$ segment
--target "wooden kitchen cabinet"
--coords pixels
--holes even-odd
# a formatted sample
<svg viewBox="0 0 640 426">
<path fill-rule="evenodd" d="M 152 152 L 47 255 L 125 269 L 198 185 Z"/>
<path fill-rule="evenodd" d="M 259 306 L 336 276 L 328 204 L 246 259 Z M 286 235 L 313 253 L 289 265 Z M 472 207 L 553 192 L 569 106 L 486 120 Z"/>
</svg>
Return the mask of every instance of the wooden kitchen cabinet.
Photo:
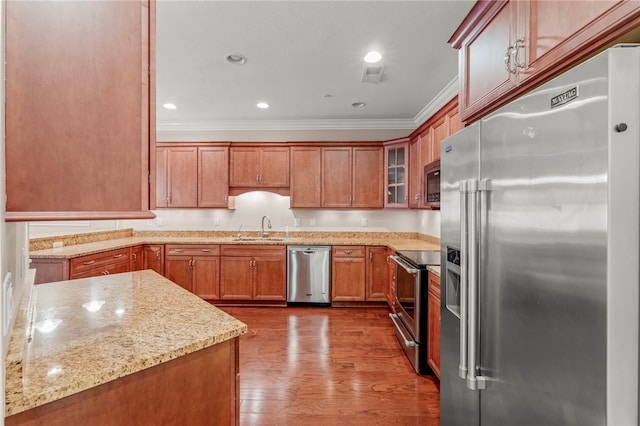
<svg viewBox="0 0 640 426">
<path fill-rule="evenodd" d="M 492 2 L 477 2 L 449 40 L 450 45 L 459 50 L 459 65 L 461 82 L 460 101 L 460 112 L 463 123 L 473 121 L 592 55 L 598 51 L 619 41 L 634 42 L 640 41 L 637 36 L 631 33 L 640 23 L 640 3 L 636 1 L 557 2 L 529 0 L 501 0 Z"/>
<path fill-rule="evenodd" d="M 259 146 L 244 146 L 235 142 L 229 152 L 230 157 L 229 174 L 229 184 L 231 187 L 248 188 L 268 188 L 272 187 L 289 188 L 289 146 L 278 144 L 274 144 Z"/>
<path fill-rule="evenodd" d="M 322 148 L 322 189 L 321 206 L 332 208 L 384 208 L 384 180 L 383 173 L 384 151 L 383 146 L 359 146 L 355 147 L 339 146 Z"/>
<path fill-rule="evenodd" d="M 143 253 L 144 265 L 143 269 L 151 269 L 161 275 L 164 275 L 164 244 L 149 244 L 143 246 Z"/>
<path fill-rule="evenodd" d="M 427 352 L 428 356 L 427 362 L 439 379 L 440 377 L 440 307 L 441 303 L 440 294 L 440 277 L 429 271 L 428 276 L 428 344 Z"/>
<path fill-rule="evenodd" d="M 441 142 L 445 139 L 459 130 L 460 126 L 458 106 L 458 98 L 455 97 L 439 110 L 414 132 L 411 136 L 409 147 L 409 197 L 408 204 L 409 208 L 430 208 L 426 203 L 424 196 L 424 167 L 432 162 L 440 159 Z"/>
<path fill-rule="evenodd" d="M 212 300 L 216 300 L 220 298 L 220 288 L 219 284 L 220 268 L 220 245 L 179 245 L 167 244 L 165 247 L 165 277 L 193 293 L 204 299 Z"/>
<path fill-rule="evenodd" d="M 385 143 L 385 181 L 384 185 L 385 189 L 385 208 L 408 208 L 408 198 L 409 184 L 408 179 L 409 163 L 409 141 L 407 137 L 401 140 Z"/>
<path fill-rule="evenodd" d="M 5 107 L 6 129 L 6 217 L 7 221 L 154 218 L 150 210 L 149 173 L 155 151 L 150 151 L 155 141 L 155 2 L 142 0 L 135 2 L 6 2 L 6 98 Z"/>
<path fill-rule="evenodd" d="M 387 253 L 387 248 L 384 246 L 366 246 L 366 253 L 367 265 L 366 276 L 365 301 L 387 301 L 388 276 Z"/>
<path fill-rule="evenodd" d="M 227 301 L 251 301 L 274 302 L 286 302 L 286 246 L 248 245 L 223 245 L 221 249 L 220 268 L 220 299 Z"/>
<path fill-rule="evenodd" d="M 129 272 L 130 268 L 130 248 L 124 248 L 71 259 L 69 271 L 70 274 L 69 279 L 73 279 L 84 278 L 102 275 L 106 275 L 124 272 Z"/>
<path fill-rule="evenodd" d="M 205 147 L 198 147 L 198 162 L 197 167 L 198 171 L 197 186 L 198 189 L 197 206 L 201 208 L 228 208 L 229 184 L 229 150 L 228 146 L 207 146 Z"/>
<path fill-rule="evenodd" d="M 387 270 L 388 274 L 386 291 L 385 292 L 387 304 L 392 312 L 395 313 L 395 305 L 396 283 L 395 281 L 396 277 L 396 263 L 388 257 L 396 254 L 395 250 L 387 247 Z"/>
<path fill-rule="evenodd" d="M 194 146 L 185 146 L 181 147 L 161 147 L 156 149 L 156 199 L 157 207 L 185 208 L 198 206 L 198 175 L 197 171 L 198 159 L 198 148 Z"/>
<path fill-rule="evenodd" d="M 144 269 L 144 254 L 143 245 L 131 247 L 130 262 L 130 271 L 136 271 Z"/>
<path fill-rule="evenodd" d="M 321 167 L 322 151 L 320 147 L 308 147 L 292 146 L 290 149 L 290 204 L 291 208 L 319 208 L 321 205 L 321 183 L 322 171 Z"/>
<path fill-rule="evenodd" d="M 365 301 L 366 297 L 365 283 L 366 277 L 366 265 L 365 260 L 366 250 L 364 246 L 332 246 L 332 302 L 360 302 Z"/>
</svg>

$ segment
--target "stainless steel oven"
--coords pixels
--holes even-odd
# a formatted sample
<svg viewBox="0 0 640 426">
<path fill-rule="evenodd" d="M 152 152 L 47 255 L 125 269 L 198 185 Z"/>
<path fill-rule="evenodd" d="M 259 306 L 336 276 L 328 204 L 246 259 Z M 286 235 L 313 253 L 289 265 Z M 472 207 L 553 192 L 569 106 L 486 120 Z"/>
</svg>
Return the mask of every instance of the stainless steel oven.
<svg viewBox="0 0 640 426">
<path fill-rule="evenodd" d="M 440 251 L 399 251 L 397 255 L 389 257 L 396 263 L 396 274 L 395 278 L 396 288 L 394 304 L 394 313 L 389 314 L 395 328 L 397 337 L 403 349 L 417 373 L 422 374 L 434 374 L 427 363 L 428 303 L 428 276 L 427 265 L 440 265 Z"/>
</svg>

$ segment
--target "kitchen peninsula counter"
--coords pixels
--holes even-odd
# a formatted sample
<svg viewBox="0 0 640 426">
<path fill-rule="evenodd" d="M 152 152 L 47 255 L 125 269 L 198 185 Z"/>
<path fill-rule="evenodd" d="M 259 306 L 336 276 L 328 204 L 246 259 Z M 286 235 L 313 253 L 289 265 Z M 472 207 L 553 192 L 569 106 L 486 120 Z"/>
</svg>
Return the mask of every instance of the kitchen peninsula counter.
<svg viewBox="0 0 640 426">
<path fill-rule="evenodd" d="M 142 271 L 31 286 L 31 295 L 25 295 L 13 332 L 6 364 L 6 424 L 30 424 L 34 417 L 48 424 L 76 424 L 84 414 L 86 424 L 117 424 L 119 418 L 129 424 L 153 422 L 153 416 L 171 416 L 174 409 L 183 414 L 175 420 L 180 424 L 191 424 L 204 416 L 211 416 L 212 405 L 225 412 L 219 424 L 237 423 L 238 362 L 237 338 L 248 330 L 246 325 L 197 297 L 153 271 Z"/>
</svg>

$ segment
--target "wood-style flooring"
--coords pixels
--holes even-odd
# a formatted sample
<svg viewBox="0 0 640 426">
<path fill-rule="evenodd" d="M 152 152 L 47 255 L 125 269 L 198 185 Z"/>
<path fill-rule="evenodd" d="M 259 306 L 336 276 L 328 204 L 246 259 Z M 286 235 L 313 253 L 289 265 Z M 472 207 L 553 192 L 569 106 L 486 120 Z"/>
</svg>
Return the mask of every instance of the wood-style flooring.
<svg viewBox="0 0 640 426">
<path fill-rule="evenodd" d="M 249 332 L 240 338 L 240 425 L 321 425 L 325 426 L 340 425 L 419 425 L 424 426 L 439 425 L 439 381 L 431 376 L 420 376 L 415 373 L 400 347 L 386 308 L 368 308 L 364 309 L 301 307 L 275 308 L 223 307 L 224 310 L 248 325 Z"/>
</svg>

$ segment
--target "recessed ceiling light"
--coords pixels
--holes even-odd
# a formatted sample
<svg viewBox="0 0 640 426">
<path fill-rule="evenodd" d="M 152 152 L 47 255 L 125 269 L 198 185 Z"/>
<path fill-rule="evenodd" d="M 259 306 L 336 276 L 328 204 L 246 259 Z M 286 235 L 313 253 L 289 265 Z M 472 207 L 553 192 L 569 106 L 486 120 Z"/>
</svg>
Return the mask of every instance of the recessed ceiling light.
<svg viewBox="0 0 640 426">
<path fill-rule="evenodd" d="M 162 105 L 164 106 L 163 107 L 167 109 L 173 110 L 177 109 L 177 106 L 174 104 L 170 103 L 166 103 Z"/>
<path fill-rule="evenodd" d="M 364 58 L 365 62 L 370 63 L 375 63 L 379 62 L 382 58 L 382 56 L 379 52 L 375 51 L 369 51 Z"/>
<path fill-rule="evenodd" d="M 268 103 L 264 102 L 260 102 L 256 104 L 257 107 L 261 109 L 265 109 L 269 108 L 270 105 Z"/>
<path fill-rule="evenodd" d="M 247 61 L 246 57 L 240 54 L 231 54 L 226 56 L 226 60 L 230 63 L 238 65 L 241 65 L 247 62 Z"/>
<path fill-rule="evenodd" d="M 352 107 L 357 108 L 361 108 L 367 105 L 366 104 L 365 102 L 355 102 L 351 104 Z"/>
</svg>

